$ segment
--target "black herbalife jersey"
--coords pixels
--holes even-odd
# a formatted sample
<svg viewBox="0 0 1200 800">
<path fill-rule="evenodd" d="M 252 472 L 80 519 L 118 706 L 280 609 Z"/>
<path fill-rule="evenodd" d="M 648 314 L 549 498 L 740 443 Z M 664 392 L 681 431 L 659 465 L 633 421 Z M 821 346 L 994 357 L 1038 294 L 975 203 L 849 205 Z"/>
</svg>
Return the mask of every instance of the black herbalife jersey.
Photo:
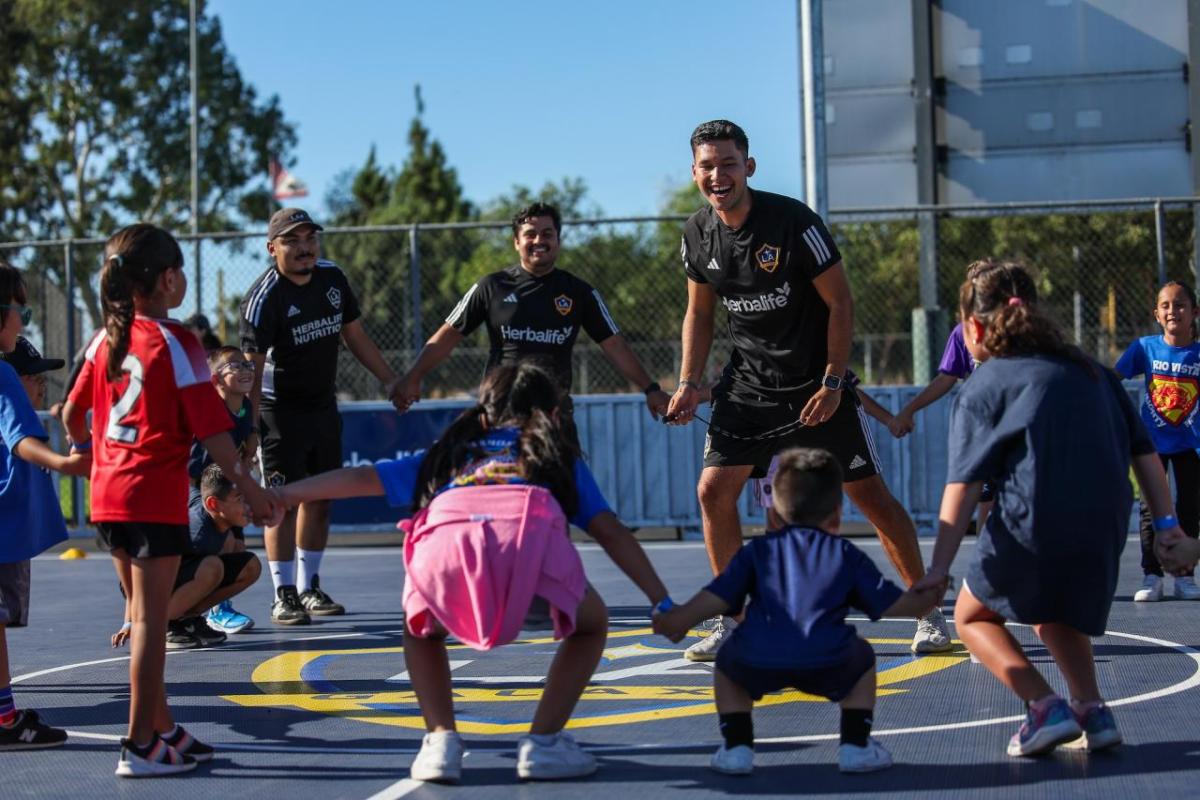
<svg viewBox="0 0 1200 800">
<path fill-rule="evenodd" d="M 755 388 L 794 388 L 822 375 L 827 363 L 827 331 L 829 311 L 811 281 L 842 259 L 835 243 L 819 216 L 799 200 L 754 190 L 751 210 L 744 224 L 736 231 L 724 225 L 709 205 L 692 215 L 685 224 L 681 254 L 689 280 L 711 285 L 728 311 L 729 332 L 734 348 L 725 374 L 740 383 Z"/>
<path fill-rule="evenodd" d="M 336 377 L 340 334 L 344 325 L 360 318 L 359 305 L 343 272 L 332 262 L 319 258 L 307 284 L 299 285 L 282 276 L 276 268 L 270 268 L 252 284 L 241 307 L 241 341 L 244 352 L 265 354 L 262 396 L 264 405 L 305 410 L 317 410 L 336 405 Z"/>
<path fill-rule="evenodd" d="M 560 269 L 554 269 L 545 276 L 536 277 L 518 265 L 484 276 L 469 289 L 445 321 L 465 336 L 486 322 L 490 345 L 487 368 L 513 363 L 524 357 L 534 356 L 547 358 L 552 365 L 562 386 L 569 391 L 572 379 L 571 351 L 581 326 L 597 344 L 619 332 L 598 291 L 585 281 Z"/>
</svg>

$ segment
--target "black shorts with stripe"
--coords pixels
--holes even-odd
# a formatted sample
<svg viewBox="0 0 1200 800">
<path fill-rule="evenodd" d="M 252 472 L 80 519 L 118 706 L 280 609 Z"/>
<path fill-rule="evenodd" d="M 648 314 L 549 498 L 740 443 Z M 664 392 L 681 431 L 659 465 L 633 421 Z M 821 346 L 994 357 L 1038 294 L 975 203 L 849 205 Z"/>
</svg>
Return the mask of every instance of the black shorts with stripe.
<svg viewBox="0 0 1200 800">
<path fill-rule="evenodd" d="M 846 483 L 880 474 L 881 466 L 865 413 L 853 389 L 846 389 L 833 416 L 822 424 L 810 427 L 797 424 L 801 410 L 819 387 L 816 382 L 783 398 L 756 393 L 743 387 L 731 388 L 729 382 L 723 381 L 714 390 L 711 423 L 704 450 L 704 466 L 753 466 L 752 477 L 760 478 L 766 475 L 771 459 L 781 451 L 793 447 L 819 448 L 831 452 L 841 465 Z"/>
</svg>

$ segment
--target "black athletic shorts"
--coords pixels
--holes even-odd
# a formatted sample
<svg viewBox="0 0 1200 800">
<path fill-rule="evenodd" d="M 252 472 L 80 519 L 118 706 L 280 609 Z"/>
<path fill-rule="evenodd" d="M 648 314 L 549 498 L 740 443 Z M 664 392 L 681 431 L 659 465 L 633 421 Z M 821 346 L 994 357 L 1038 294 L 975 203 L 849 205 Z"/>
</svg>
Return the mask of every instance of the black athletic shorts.
<svg viewBox="0 0 1200 800">
<path fill-rule="evenodd" d="M 250 552 L 241 552 L 237 553 L 226 553 L 213 556 L 197 555 L 187 556 L 181 561 L 174 586 L 177 589 L 194 579 L 201 563 L 207 558 L 218 558 L 222 563 L 225 572 L 217 588 L 228 587 L 234 583 L 245 568 L 257 556 Z"/>
<path fill-rule="evenodd" d="M 767 694 L 789 688 L 837 702 L 845 698 L 859 680 L 875 663 L 875 656 L 870 644 L 856 636 L 846 659 L 836 664 L 819 668 L 797 669 L 763 668 L 740 661 L 733 647 L 723 646 L 718 651 L 715 667 L 757 701 Z"/>
<path fill-rule="evenodd" d="M 817 426 L 796 426 L 801 411 L 818 387 L 817 383 L 783 398 L 756 394 L 742 387 L 733 390 L 726 380 L 713 390 L 711 423 L 704 450 L 704 467 L 753 465 L 752 477 L 759 478 L 765 476 L 773 457 L 783 450 L 793 447 L 819 448 L 831 452 L 841 465 L 845 481 L 851 483 L 880 473 L 880 464 L 864 411 L 854 390 L 844 390 L 836 411 L 830 419 Z"/>
<path fill-rule="evenodd" d="M 109 552 L 124 550 L 130 557 L 140 559 L 192 554 L 193 550 L 188 524 L 177 524 L 130 522 L 96 522 L 97 536 L 97 546 Z"/>
<path fill-rule="evenodd" d="M 316 411 L 300 411 L 279 406 L 263 407 L 260 413 L 262 472 L 266 486 L 278 486 L 342 467 L 343 462 L 342 447 L 342 420 L 336 406 Z"/>
</svg>

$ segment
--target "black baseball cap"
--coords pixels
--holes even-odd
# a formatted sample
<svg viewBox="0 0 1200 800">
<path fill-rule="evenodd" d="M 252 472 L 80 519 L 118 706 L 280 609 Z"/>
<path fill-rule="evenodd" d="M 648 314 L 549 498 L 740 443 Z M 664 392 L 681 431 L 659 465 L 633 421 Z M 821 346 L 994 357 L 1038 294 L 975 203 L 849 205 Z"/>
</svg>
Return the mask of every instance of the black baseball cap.
<svg viewBox="0 0 1200 800">
<path fill-rule="evenodd" d="M 300 226 L 311 225 L 318 231 L 323 230 L 322 226 L 316 224 L 305 210 L 293 207 L 279 209 L 271 216 L 268 227 L 268 239 L 272 240 L 284 235 Z"/>
<path fill-rule="evenodd" d="M 65 359 L 49 359 L 42 357 L 41 353 L 24 336 L 17 336 L 15 350 L 9 353 L 2 354 L 3 359 L 9 363 L 20 376 L 29 376 L 63 368 L 65 364 Z"/>
</svg>

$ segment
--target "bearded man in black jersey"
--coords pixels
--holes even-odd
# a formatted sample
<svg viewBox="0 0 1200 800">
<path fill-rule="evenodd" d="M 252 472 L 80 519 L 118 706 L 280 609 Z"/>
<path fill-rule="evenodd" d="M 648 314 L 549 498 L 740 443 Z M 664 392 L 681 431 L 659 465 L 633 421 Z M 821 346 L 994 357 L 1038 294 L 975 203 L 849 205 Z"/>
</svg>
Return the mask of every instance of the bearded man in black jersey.
<svg viewBox="0 0 1200 800">
<path fill-rule="evenodd" d="M 320 257 L 319 227 L 303 209 L 287 208 L 275 212 L 269 221 L 267 249 L 274 263 L 249 288 L 241 308 L 241 347 L 255 368 L 251 404 L 255 424 L 248 448 L 259 445 L 263 478 L 270 487 L 342 467 L 341 421 L 336 398 L 336 375 L 340 343 L 379 380 L 383 393 L 394 401 L 399 394 L 396 376 L 363 326 L 356 296 L 339 266 Z M 311 615 L 326 616 L 345 612 L 320 586 L 318 569 L 329 537 L 330 501 L 307 502 L 288 512 L 280 525 L 266 528 L 264 538 L 276 593 L 271 620 L 280 625 L 309 624 Z"/>
<path fill-rule="evenodd" d="M 560 212 L 550 204 L 536 203 L 518 211 L 512 220 L 513 242 L 520 263 L 481 278 L 466 293 L 436 333 L 427 342 L 409 372 L 401 379 L 400 406 L 402 411 L 420 398 L 422 378 L 448 357 L 463 338 L 485 323 L 491 345 L 486 369 L 528 358 L 542 359 L 552 369 L 564 391 L 570 391 L 572 380 L 572 349 L 581 328 L 598 344 L 607 358 L 622 375 L 645 393 L 647 408 L 656 417 L 665 411 L 669 397 L 649 376 L 621 334 L 598 290 L 583 280 L 556 267 L 562 225 Z"/>
<path fill-rule="evenodd" d="M 925 575 L 913 521 L 882 481 L 873 441 L 855 392 L 843 392 L 853 330 L 853 302 L 838 248 L 820 217 L 799 200 L 749 189 L 747 182 L 756 168 L 743 129 L 724 119 L 697 126 L 691 138 L 693 180 L 710 205 L 691 216 L 685 226 L 681 252 L 688 281 L 688 306 L 683 325 L 681 379 L 666 416 L 676 425 L 691 422 L 699 399 L 698 391 L 713 339 L 715 311 L 718 301 L 726 307 L 733 354 L 712 394 L 712 415 L 698 491 L 706 545 L 714 574 L 722 571 L 742 545 L 737 500 L 748 478 L 764 476 L 774 454 L 788 447 L 814 447 L 831 451 L 843 467 L 846 493 L 872 523 L 893 565 L 909 586 Z M 943 615 L 937 610 L 918 622 L 913 651 L 934 653 L 952 647 Z M 710 635 L 687 650 L 689 660 L 711 661 L 736 621 L 719 617 Z"/>
</svg>

